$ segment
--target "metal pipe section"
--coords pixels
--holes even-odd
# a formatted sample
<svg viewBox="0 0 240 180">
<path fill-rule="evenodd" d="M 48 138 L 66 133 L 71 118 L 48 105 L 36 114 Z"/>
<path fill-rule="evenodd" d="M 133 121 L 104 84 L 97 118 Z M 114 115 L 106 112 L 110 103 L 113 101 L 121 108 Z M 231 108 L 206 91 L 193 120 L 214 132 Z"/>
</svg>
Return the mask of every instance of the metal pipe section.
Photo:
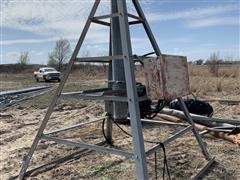
<svg viewBox="0 0 240 180">
<path fill-rule="evenodd" d="M 4 91 L 0 92 L 0 96 L 13 95 L 25 93 L 36 91 L 44 89 L 51 88 L 51 86 L 42 86 L 38 87 L 33 87 L 20 89 L 16 90 L 12 90 Z"/>
<path fill-rule="evenodd" d="M 132 153 L 121 150 L 115 149 L 113 148 L 100 146 L 92 144 L 79 143 L 63 139 L 61 139 L 45 135 L 42 135 L 42 139 L 47 139 L 45 140 L 53 141 L 59 144 L 69 145 L 72 146 L 87 149 L 98 151 L 100 152 L 112 154 L 126 157 L 127 158 L 133 159 L 134 157 Z"/>
<path fill-rule="evenodd" d="M 195 122 L 205 123 L 211 125 L 214 123 L 218 123 L 222 124 L 225 123 L 235 125 L 240 125 L 240 120 L 229 119 L 225 119 L 213 117 L 209 118 L 211 117 L 208 117 L 202 116 L 190 113 L 190 115 Z M 163 108 L 160 113 L 171 115 L 181 118 L 185 118 L 185 116 L 183 112 L 178 110 Z"/>
<path fill-rule="evenodd" d="M 125 75 L 124 68 L 123 59 L 113 59 L 112 62 L 112 78 L 113 82 L 112 87 L 113 90 L 126 90 Z M 111 50 L 112 56 L 121 55 L 122 53 L 122 48 L 121 37 L 120 28 L 119 17 L 112 17 L 111 22 L 111 29 L 110 27 L 111 35 Z M 113 106 L 112 108 L 113 110 L 111 115 L 113 119 L 118 120 L 125 120 L 127 117 L 128 111 L 128 107 L 127 103 L 119 102 L 113 102 Z M 118 12 L 118 2 L 114 0 L 112 0 L 111 3 L 111 10 L 113 14 Z"/>
<path fill-rule="evenodd" d="M 68 128 L 63 128 L 51 131 L 52 132 L 47 132 L 43 134 L 45 135 L 55 134 L 57 133 L 69 130 L 83 126 L 97 122 L 103 120 L 107 118 L 108 117 L 102 117 L 94 120 L 81 123 L 71 126 L 67 127 Z"/>
<path fill-rule="evenodd" d="M 149 125 L 155 125 L 153 126 L 160 125 L 164 125 L 179 126 L 184 126 L 185 127 L 189 125 L 186 123 L 177 123 L 165 121 L 150 119 L 141 119 L 141 122 L 145 123 Z"/>
<path fill-rule="evenodd" d="M 51 86 L 44 86 L 40 87 L 35 87 L 22 89 L 16 90 L 6 91 L 0 92 L 0 111 L 2 111 L 14 105 L 18 104 L 22 102 L 45 94 L 50 90 Z"/>
</svg>

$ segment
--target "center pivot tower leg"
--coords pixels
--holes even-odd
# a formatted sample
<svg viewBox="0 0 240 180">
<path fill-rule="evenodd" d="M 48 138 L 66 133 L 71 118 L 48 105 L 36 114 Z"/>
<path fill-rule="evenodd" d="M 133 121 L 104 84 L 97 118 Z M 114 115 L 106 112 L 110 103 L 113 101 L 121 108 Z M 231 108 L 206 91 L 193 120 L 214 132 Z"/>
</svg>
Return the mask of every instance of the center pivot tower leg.
<svg viewBox="0 0 240 180">
<path fill-rule="evenodd" d="M 111 35 L 110 42 L 111 47 L 110 50 L 110 55 L 115 56 L 120 55 L 124 58 L 118 59 L 113 59 L 112 62 L 111 77 L 112 89 L 119 91 L 127 91 L 128 103 L 124 102 L 105 102 L 109 105 L 109 104 L 113 105 L 107 108 L 107 110 L 110 115 L 110 118 L 115 121 L 126 121 L 129 111 L 130 117 L 131 127 L 133 138 L 133 151 L 136 166 L 137 176 L 138 179 L 148 179 L 145 151 L 143 139 L 142 128 L 140 117 L 140 112 L 138 102 L 137 92 L 134 71 L 134 63 L 132 59 L 132 49 L 131 45 L 130 36 L 127 7 L 125 0 L 111 0 L 111 10 L 112 14 L 117 14 L 119 15 L 111 18 L 110 37 Z M 109 125 L 107 129 L 108 137 L 111 141 L 111 128 Z"/>
<path fill-rule="evenodd" d="M 126 85 L 128 100 L 128 106 L 129 110 L 131 127 L 133 139 L 133 148 L 137 174 L 137 179 L 147 179 L 148 177 L 146 159 L 144 144 L 143 140 L 142 127 L 140 116 L 139 104 L 137 94 L 136 84 L 134 70 L 134 63 L 132 59 L 131 60 L 132 53 L 132 49 L 131 44 L 129 27 L 128 22 L 128 16 L 127 12 L 126 1 L 124 0 L 119 0 L 115 1 L 111 1 L 113 2 L 117 2 L 117 7 L 119 15 L 119 23 L 121 39 L 121 45 L 123 57 L 124 68 L 126 81 Z"/>
</svg>

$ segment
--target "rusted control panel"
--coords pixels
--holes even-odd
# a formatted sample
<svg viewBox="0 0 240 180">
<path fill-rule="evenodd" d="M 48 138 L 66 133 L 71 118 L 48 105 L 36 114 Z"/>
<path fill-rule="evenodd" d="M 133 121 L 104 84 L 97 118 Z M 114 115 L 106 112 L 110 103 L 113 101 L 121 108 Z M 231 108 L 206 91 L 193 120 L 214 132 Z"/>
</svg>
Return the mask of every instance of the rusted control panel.
<svg viewBox="0 0 240 180">
<path fill-rule="evenodd" d="M 148 58 L 144 60 L 144 70 L 146 81 L 146 86 L 148 98 L 152 100 L 156 100 L 161 99 L 170 100 L 190 94 L 189 93 L 189 80 L 188 71 L 187 58 L 184 56 L 180 56 L 163 54 L 160 56 L 156 57 Z"/>
</svg>

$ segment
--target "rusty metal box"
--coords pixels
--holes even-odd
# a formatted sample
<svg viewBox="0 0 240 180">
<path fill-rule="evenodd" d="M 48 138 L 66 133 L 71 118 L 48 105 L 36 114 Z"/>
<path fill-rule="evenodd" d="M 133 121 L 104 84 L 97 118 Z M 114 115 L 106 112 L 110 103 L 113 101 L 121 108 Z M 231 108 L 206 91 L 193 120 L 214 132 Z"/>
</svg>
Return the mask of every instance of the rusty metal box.
<svg viewBox="0 0 240 180">
<path fill-rule="evenodd" d="M 170 100 L 174 99 L 178 97 L 184 96 L 189 94 L 189 79 L 188 72 L 187 59 L 185 56 L 181 56 L 171 55 L 162 54 L 162 55 L 157 57 L 149 58 L 144 59 L 144 70 L 146 81 L 146 85 L 147 93 L 148 97 L 152 100 L 156 100 L 161 99 Z"/>
</svg>

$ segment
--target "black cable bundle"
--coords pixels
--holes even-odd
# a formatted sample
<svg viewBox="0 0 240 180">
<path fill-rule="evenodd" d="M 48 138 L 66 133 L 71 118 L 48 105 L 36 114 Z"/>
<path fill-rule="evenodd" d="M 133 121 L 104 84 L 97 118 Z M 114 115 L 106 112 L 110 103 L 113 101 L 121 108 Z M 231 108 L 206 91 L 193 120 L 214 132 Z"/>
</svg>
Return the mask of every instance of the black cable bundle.
<svg viewBox="0 0 240 180">
<path fill-rule="evenodd" d="M 153 106 L 152 105 L 152 101 L 150 100 L 147 100 L 139 102 L 140 112 L 141 118 L 153 119 L 164 107 L 166 103 L 165 100 L 158 100 L 157 105 Z"/>
<path fill-rule="evenodd" d="M 167 169 L 167 172 L 169 180 L 171 180 L 170 172 L 169 169 L 167 161 L 166 152 L 164 144 L 162 142 L 158 143 L 160 144 L 163 150 L 164 156 L 164 161 L 163 165 L 164 163 L 163 172 L 162 179 L 164 180 L 165 176 L 165 172 Z"/>
<path fill-rule="evenodd" d="M 167 172 L 169 180 L 171 180 L 170 172 L 169 169 L 167 161 L 166 152 L 166 150 L 164 144 L 162 142 L 158 142 L 146 140 L 143 141 L 145 142 L 159 144 L 163 150 L 164 155 L 163 170 L 162 179 L 164 180 L 165 176 L 165 172 L 167 169 Z M 102 125 L 102 129 L 103 135 L 107 143 L 111 145 L 111 146 L 113 145 L 111 141 L 107 138 L 104 130 L 105 122 L 106 119 L 104 119 Z M 132 137 L 132 135 L 123 129 L 116 121 L 112 120 L 115 125 L 124 133 L 128 136 L 131 137 Z M 157 173 L 157 152 L 155 152 L 155 175 L 156 179 L 158 178 Z"/>
<path fill-rule="evenodd" d="M 152 114 L 145 116 L 149 119 L 153 119 L 164 107 L 166 103 L 165 100 L 158 100 L 157 104 L 155 108 L 152 108 L 151 113 Z"/>
<path fill-rule="evenodd" d="M 105 125 L 105 120 L 107 119 L 103 119 L 102 126 L 102 132 L 104 137 L 106 141 L 109 145 L 113 146 L 113 145 L 112 141 L 108 139 L 105 133 L 104 127 Z"/>
</svg>

